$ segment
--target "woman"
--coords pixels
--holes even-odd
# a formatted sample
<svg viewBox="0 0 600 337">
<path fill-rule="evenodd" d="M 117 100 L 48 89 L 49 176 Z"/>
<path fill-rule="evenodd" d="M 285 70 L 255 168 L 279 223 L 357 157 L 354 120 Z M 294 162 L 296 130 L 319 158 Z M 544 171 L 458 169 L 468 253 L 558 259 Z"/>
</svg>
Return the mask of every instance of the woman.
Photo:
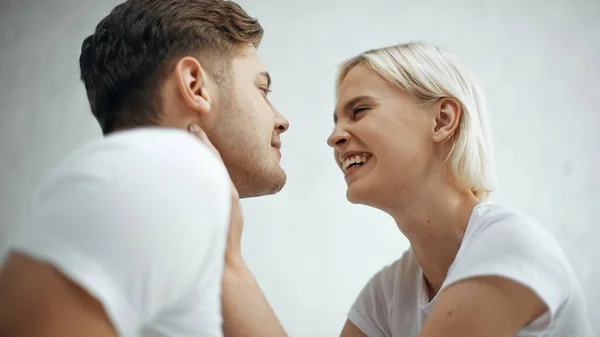
<svg viewBox="0 0 600 337">
<path fill-rule="evenodd" d="M 363 289 L 353 305 L 341 335 L 345 337 L 416 336 L 420 337 L 517 336 L 580 337 L 592 336 L 588 313 L 581 287 L 559 245 L 543 227 L 531 218 L 502 206 L 485 202 L 494 185 L 493 157 L 486 105 L 481 91 L 454 57 L 439 48 L 422 43 L 409 43 L 365 52 L 345 62 L 339 72 L 334 130 L 328 140 L 335 153 L 335 160 L 346 176 L 348 201 L 378 208 L 390 214 L 403 234 L 409 239 L 411 247 L 402 257 L 373 276 Z"/>
</svg>

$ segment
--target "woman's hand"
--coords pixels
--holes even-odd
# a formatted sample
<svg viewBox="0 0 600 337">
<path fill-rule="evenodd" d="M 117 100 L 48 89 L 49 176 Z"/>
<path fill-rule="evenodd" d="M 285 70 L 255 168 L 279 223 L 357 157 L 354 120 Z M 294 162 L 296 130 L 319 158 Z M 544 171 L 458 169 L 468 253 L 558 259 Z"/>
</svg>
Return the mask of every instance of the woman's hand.
<svg viewBox="0 0 600 337">
<path fill-rule="evenodd" d="M 222 305 L 223 327 L 224 336 L 229 337 L 253 336 L 276 337 L 286 337 L 287 335 L 251 272 L 246 265 L 241 256 L 241 239 L 243 228 L 243 216 L 237 189 L 231 182 L 231 210 L 222 283 Z M 221 158 L 219 153 L 198 125 L 191 125 L 189 131 L 194 134 L 210 149 Z"/>
<path fill-rule="evenodd" d="M 231 206 L 230 221 L 227 239 L 227 245 L 225 255 L 225 264 L 232 267 L 245 267 L 241 254 L 241 238 L 243 230 L 243 215 L 239 198 L 239 194 L 233 182 L 231 182 Z M 210 141 L 205 133 L 200 126 L 196 124 L 191 124 L 188 130 L 200 140 L 221 160 L 223 160 L 219 152 Z"/>
</svg>

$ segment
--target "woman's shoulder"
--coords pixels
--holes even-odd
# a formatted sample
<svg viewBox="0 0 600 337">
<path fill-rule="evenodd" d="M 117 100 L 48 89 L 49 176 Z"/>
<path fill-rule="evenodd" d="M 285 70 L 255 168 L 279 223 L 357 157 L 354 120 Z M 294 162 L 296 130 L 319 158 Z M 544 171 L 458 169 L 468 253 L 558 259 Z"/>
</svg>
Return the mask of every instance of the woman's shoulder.
<svg viewBox="0 0 600 337">
<path fill-rule="evenodd" d="M 381 268 L 372 276 L 368 282 L 367 287 L 373 287 L 378 288 L 386 294 L 390 294 L 394 292 L 394 288 L 411 286 L 416 280 L 421 270 L 420 265 L 411 247 L 409 247 L 402 255 L 401 257 L 385 265 Z"/>
<path fill-rule="evenodd" d="M 443 288 L 465 279 L 481 276 L 498 276 L 512 280 L 533 290 L 548 307 L 548 312 L 525 330 L 546 327 L 558 318 L 559 308 L 571 298 L 575 301 L 581 300 L 581 286 L 561 246 L 549 230 L 535 218 L 521 211 L 505 206 L 486 202 L 475 207 L 461 246 L 444 283 Z"/>
<path fill-rule="evenodd" d="M 469 241 L 481 239 L 492 239 L 497 238 L 499 240 L 509 237 L 518 240 L 515 242 L 531 246 L 544 245 L 551 249 L 561 250 L 560 246 L 549 230 L 535 218 L 528 214 L 518 209 L 507 206 L 494 203 L 481 203 L 474 208 L 463 239 L 463 245 L 468 244 Z"/>
<path fill-rule="evenodd" d="M 463 279 L 478 276 L 492 275 L 505 277 L 531 287 L 538 292 L 551 294 L 561 297 L 553 302 L 561 302 L 574 286 L 577 280 L 566 255 L 558 242 L 548 230 L 537 220 L 523 212 L 497 204 L 487 203 L 478 205 L 474 210 L 461 244 L 460 248 L 449 270 L 445 282 L 446 286 Z"/>
<path fill-rule="evenodd" d="M 540 226 L 539 221 L 525 212 L 516 208 L 491 202 L 486 202 L 478 204 L 474 207 L 469 224 L 470 228 L 472 224 L 478 226 L 485 225 L 489 225 L 500 222 L 508 222 L 516 224 L 524 224 L 528 226 Z"/>
<path fill-rule="evenodd" d="M 564 267 L 569 267 L 568 260 L 560 244 L 548 229 L 535 218 L 524 212 L 514 208 L 494 203 L 482 203 L 475 207 L 466 229 L 456 260 L 460 260 L 465 255 L 471 255 L 472 257 L 491 258 L 502 260 L 509 256 L 520 260 L 522 264 L 526 262 L 533 263 L 542 262 L 546 263 L 551 260 L 558 262 Z"/>
</svg>

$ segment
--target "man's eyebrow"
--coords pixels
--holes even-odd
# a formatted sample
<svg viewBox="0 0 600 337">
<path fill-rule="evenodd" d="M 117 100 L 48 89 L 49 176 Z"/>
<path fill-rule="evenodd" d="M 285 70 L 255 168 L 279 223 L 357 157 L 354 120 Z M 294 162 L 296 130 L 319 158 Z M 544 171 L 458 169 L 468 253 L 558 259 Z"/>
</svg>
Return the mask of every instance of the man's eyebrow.
<svg viewBox="0 0 600 337">
<path fill-rule="evenodd" d="M 268 71 L 263 71 L 258 74 L 259 77 L 262 77 L 266 79 L 267 83 L 267 87 L 269 87 L 270 88 L 272 81 L 271 77 Z"/>
</svg>

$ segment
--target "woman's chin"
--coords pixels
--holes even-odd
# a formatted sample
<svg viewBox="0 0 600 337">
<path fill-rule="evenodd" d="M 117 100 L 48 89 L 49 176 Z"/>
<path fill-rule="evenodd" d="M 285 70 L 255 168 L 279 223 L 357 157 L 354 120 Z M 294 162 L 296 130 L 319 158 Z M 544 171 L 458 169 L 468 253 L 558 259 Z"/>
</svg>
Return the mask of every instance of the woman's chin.
<svg viewBox="0 0 600 337">
<path fill-rule="evenodd" d="M 370 196 L 371 194 L 368 188 L 364 188 L 366 187 L 359 183 L 361 182 L 357 181 L 352 183 L 347 187 L 346 196 L 347 200 L 351 203 L 356 204 L 369 204 Z"/>
</svg>

